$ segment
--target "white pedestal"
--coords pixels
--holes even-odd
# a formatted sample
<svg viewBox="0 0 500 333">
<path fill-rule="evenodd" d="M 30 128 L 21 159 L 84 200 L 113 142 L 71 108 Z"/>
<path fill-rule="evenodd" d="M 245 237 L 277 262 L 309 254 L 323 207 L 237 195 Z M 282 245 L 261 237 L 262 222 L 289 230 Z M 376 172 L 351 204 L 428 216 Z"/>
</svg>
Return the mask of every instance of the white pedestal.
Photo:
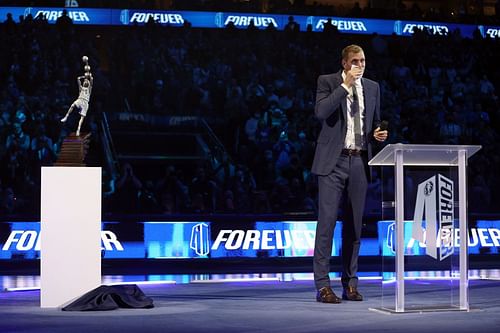
<svg viewBox="0 0 500 333">
<path fill-rule="evenodd" d="M 42 167 L 41 176 L 41 307 L 61 307 L 87 292 L 101 285 L 101 167 Z"/>
</svg>

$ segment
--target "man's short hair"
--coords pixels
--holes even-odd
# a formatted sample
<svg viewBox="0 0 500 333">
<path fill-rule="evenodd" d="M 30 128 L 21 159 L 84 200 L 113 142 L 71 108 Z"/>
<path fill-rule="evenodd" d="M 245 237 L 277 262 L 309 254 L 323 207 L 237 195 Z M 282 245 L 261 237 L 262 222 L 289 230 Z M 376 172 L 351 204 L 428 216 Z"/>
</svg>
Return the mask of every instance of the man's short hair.
<svg viewBox="0 0 500 333">
<path fill-rule="evenodd" d="M 349 54 L 352 53 L 356 53 L 363 52 L 363 50 L 360 46 L 353 44 L 346 47 L 342 50 L 342 58 L 343 60 L 347 60 Z"/>
</svg>

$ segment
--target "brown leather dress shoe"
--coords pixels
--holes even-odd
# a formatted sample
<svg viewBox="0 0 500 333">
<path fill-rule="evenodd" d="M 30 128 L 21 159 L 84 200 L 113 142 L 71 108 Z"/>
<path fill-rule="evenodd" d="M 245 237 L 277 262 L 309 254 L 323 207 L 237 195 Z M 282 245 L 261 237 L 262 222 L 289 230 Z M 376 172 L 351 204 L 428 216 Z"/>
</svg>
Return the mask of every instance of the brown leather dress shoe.
<svg viewBox="0 0 500 333">
<path fill-rule="evenodd" d="M 319 289 L 317 293 L 316 299 L 318 302 L 327 303 L 332 303 L 336 304 L 341 303 L 341 299 L 337 296 L 335 294 L 331 288 L 332 287 L 324 287 L 320 289 Z"/>
<path fill-rule="evenodd" d="M 357 301 L 361 301 L 363 300 L 363 296 L 359 293 L 356 287 L 347 287 L 343 289 L 342 299 L 344 300 Z"/>
</svg>

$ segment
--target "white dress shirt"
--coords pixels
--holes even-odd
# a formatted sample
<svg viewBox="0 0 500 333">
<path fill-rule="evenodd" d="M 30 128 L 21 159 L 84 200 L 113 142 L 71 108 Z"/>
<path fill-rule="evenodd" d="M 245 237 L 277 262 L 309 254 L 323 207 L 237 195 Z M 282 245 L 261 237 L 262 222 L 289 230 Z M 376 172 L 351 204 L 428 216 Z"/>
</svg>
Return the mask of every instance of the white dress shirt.
<svg viewBox="0 0 500 333">
<path fill-rule="evenodd" d="M 353 95 L 352 88 L 347 86 L 342 82 L 342 87 L 348 91 L 347 102 L 347 131 L 344 143 L 344 148 L 349 149 L 356 149 L 355 144 L 354 119 L 354 115 L 351 111 L 351 104 L 353 100 Z M 366 143 L 364 129 L 365 108 L 364 101 L 364 94 L 363 87 L 361 83 L 361 78 L 355 81 L 356 92 L 357 92 L 359 103 L 359 110 L 361 115 L 360 119 L 361 133 L 363 139 L 361 149 L 366 149 Z M 342 78 L 345 80 L 346 75 L 344 71 L 342 71 Z"/>
</svg>

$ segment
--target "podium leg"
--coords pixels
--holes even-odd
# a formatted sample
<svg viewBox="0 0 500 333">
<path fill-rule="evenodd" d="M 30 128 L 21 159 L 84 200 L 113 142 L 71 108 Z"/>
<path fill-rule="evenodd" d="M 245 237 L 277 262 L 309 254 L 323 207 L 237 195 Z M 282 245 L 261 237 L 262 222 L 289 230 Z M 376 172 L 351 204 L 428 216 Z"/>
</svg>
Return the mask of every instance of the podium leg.
<svg viewBox="0 0 500 333">
<path fill-rule="evenodd" d="M 467 161 L 466 150 L 458 151 L 458 167 L 459 189 L 459 233 L 460 237 L 459 256 L 459 263 L 460 285 L 459 289 L 460 307 L 461 310 L 469 310 L 468 291 L 468 243 L 469 239 L 468 234 L 467 207 L 467 191 L 466 187 L 467 181 L 466 176 L 466 165 Z"/>
<path fill-rule="evenodd" d="M 395 167 L 396 178 L 395 201 L 396 205 L 395 210 L 395 222 L 396 244 L 396 252 L 395 256 L 396 264 L 396 289 L 395 312 L 404 312 L 405 294 L 404 275 L 404 183 L 403 160 L 403 151 L 398 149 L 395 153 L 396 162 Z"/>
</svg>

